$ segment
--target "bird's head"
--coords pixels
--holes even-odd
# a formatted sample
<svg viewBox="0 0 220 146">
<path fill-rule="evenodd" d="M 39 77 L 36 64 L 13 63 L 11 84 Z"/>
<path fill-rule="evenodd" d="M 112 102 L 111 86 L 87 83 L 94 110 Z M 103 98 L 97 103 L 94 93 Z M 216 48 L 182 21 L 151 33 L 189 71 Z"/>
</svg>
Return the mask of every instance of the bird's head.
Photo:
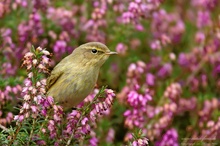
<svg viewBox="0 0 220 146">
<path fill-rule="evenodd" d="M 103 44 L 99 42 L 90 42 L 85 44 L 84 44 L 80 46 L 73 51 L 72 55 L 76 57 L 75 59 L 77 59 L 84 65 L 88 66 L 101 67 L 103 65 L 110 55 L 117 54 L 117 52 L 111 52 L 106 45 Z"/>
</svg>

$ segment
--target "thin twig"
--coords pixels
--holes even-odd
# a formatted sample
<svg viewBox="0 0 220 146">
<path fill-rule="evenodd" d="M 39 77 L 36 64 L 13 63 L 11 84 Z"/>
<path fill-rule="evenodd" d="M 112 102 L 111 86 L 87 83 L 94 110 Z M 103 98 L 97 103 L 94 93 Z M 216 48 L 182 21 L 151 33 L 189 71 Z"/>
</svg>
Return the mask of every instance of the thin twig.
<svg viewBox="0 0 220 146">
<path fill-rule="evenodd" d="M 7 132 L 10 130 L 4 126 L 0 124 L 0 128 Z"/>
<path fill-rule="evenodd" d="M 35 127 L 36 121 L 36 119 L 33 119 L 33 125 L 30 133 L 29 140 L 27 144 L 27 146 L 31 145 L 30 144 L 31 138 L 32 140 L 33 132 Z"/>
<path fill-rule="evenodd" d="M 20 124 L 18 125 L 14 135 L 13 134 L 10 142 L 8 146 L 12 146 L 13 143 L 17 136 L 19 132 L 21 127 L 22 127 L 22 123 L 18 123 Z"/>
</svg>

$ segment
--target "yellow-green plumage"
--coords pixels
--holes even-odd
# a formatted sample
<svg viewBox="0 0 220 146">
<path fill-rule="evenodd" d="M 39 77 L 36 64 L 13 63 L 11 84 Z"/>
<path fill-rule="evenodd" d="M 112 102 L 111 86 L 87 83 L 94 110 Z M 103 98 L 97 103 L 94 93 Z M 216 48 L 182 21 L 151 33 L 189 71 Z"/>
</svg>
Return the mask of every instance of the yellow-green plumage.
<svg viewBox="0 0 220 146">
<path fill-rule="evenodd" d="M 115 52 L 111 52 L 104 44 L 97 42 L 91 42 L 80 46 L 73 51 L 70 55 L 66 57 L 58 63 L 52 71 L 50 76 L 47 80 L 47 95 L 54 97 L 55 102 L 57 102 L 62 105 L 64 109 L 68 109 L 73 107 L 82 102 L 85 97 L 92 91 L 97 81 L 100 68 L 108 58 L 112 54 L 116 54 Z M 93 50 L 98 50 L 95 54 Z"/>
</svg>

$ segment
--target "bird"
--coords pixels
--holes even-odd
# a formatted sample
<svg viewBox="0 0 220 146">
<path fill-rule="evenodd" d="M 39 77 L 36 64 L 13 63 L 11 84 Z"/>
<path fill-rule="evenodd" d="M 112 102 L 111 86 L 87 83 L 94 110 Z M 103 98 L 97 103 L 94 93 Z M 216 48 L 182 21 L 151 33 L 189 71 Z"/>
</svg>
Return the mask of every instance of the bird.
<svg viewBox="0 0 220 146">
<path fill-rule="evenodd" d="M 108 47 L 102 43 L 98 42 L 90 42 L 83 44 L 73 50 L 73 52 L 58 63 L 51 72 L 50 76 L 48 77 L 46 82 L 47 96 L 52 96 L 55 102 L 62 106 L 64 110 L 76 107 L 80 103 L 89 95 L 94 88 L 98 78 L 100 68 L 106 61 L 110 55 L 117 54 L 117 52 L 110 51 Z"/>
</svg>

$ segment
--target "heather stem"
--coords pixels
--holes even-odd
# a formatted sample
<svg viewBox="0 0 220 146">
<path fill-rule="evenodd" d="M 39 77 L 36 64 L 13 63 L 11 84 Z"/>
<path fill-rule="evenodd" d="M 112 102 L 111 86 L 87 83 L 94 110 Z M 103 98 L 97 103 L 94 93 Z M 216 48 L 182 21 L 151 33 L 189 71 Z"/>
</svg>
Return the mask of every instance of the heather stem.
<svg viewBox="0 0 220 146">
<path fill-rule="evenodd" d="M 40 128 L 40 132 L 42 132 L 42 130 L 47 121 L 48 121 L 49 117 L 48 114 L 45 119 Z"/>
<path fill-rule="evenodd" d="M 33 119 L 33 125 L 30 133 L 29 140 L 27 143 L 27 146 L 29 146 L 33 135 L 34 127 L 35 129 L 36 119 Z"/>
<path fill-rule="evenodd" d="M 18 134 L 22 126 L 22 123 L 18 123 L 20 124 L 18 125 L 16 130 L 14 134 L 13 134 L 10 142 L 8 146 L 12 146 L 12 145 Z"/>
</svg>

